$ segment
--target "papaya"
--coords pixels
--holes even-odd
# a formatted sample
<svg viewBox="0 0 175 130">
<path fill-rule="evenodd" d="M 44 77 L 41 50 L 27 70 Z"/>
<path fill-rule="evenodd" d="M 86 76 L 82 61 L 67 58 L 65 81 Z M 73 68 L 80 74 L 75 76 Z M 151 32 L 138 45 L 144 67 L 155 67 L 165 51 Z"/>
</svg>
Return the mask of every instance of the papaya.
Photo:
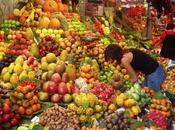
<svg viewBox="0 0 175 130">
<path fill-rule="evenodd" d="M 71 64 L 68 64 L 66 67 L 66 68 L 65 72 L 68 73 L 70 80 L 75 80 L 76 78 L 76 70 L 75 65 Z"/>
</svg>

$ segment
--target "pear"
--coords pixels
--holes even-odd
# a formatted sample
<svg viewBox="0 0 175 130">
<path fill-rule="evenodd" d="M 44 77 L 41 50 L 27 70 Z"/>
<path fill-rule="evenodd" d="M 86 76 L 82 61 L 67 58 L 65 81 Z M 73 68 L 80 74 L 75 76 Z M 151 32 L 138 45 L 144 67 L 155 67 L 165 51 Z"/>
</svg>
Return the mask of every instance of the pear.
<svg viewBox="0 0 175 130">
<path fill-rule="evenodd" d="M 39 55 L 39 50 L 37 44 L 36 45 L 35 43 L 31 45 L 30 53 L 35 57 L 37 58 L 41 55 Z"/>
<path fill-rule="evenodd" d="M 34 35 L 32 29 L 31 28 L 27 28 L 26 31 L 25 35 L 27 39 L 33 39 Z"/>
<path fill-rule="evenodd" d="M 11 73 L 12 73 L 15 66 L 14 62 L 13 64 L 12 62 L 8 68 L 8 72 Z"/>
<path fill-rule="evenodd" d="M 24 59 L 22 55 L 21 55 L 17 57 L 15 61 L 15 65 L 16 64 L 20 63 L 22 65 L 24 63 Z"/>
<path fill-rule="evenodd" d="M 41 60 L 41 64 L 43 62 L 47 62 L 47 61 L 46 57 L 42 57 Z"/>
<path fill-rule="evenodd" d="M 46 126 L 42 128 L 44 129 L 42 130 L 50 130 L 50 128 Z"/>
<path fill-rule="evenodd" d="M 4 67 L 1 72 L 1 75 L 4 75 L 7 71 L 8 73 L 8 68 L 6 67 Z"/>
<path fill-rule="evenodd" d="M 48 53 L 46 56 L 47 62 L 50 63 L 56 62 L 56 58 L 57 59 L 55 54 L 53 53 Z"/>
<path fill-rule="evenodd" d="M 56 65 L 55 63 L 50 63 L 47 68 L 49 72 L 50 71 L 55 71 Z"/>
<path fill-rule="evenodd" d="M 35 77 L 35 73 L 36 75 L 35 71 L 31 71 L 29 72 L 28 73 L 28 78 L 30 79 L 34 79 Z"/>
<path fill-rule="evenodd" d="M 17 63 L 14 68 L 14 73 L 19 74 L 23 71 L 23 69 L 20 63 Z"/>
<path fill-rule="evenodd" d="M 21 80 L 24 78 L 28 78 L 28 75 L 26 71 L 25 70 L 23 71 L 22 72 L 19 77 L 20 81 Z"/>
<path fill-rule="evenodd" d="M 17 83 L 19 80 L 18 75 L 14 73 L 14 75 L 13 73 L 11 77 L 10 78 L 10 83 L 13 84 Z"/>
<path fill-rule="evenodd" d="M 42 62 L 41 65 L 41 69 L 45 71 L 47 71 L 48 67 L 48 63 L 46 62 Z"/>
<path fill-rule="evenodd" d="M 3 77 L 3 81 L 5 82 L 9 82 L 10 80 L 10 76 L 11 76 L 9 72 L 6 72 Z"/>
<path fill-rule="evenodd" d="M 11 90 L 13 88 L 12 84 L 8 82 L 9 83 L 5 83 L 4 85 L 6 89 L 7 88 L 9 90 Z"/>
<path fill-rule="evenodd" d="M 27 63 L 27 61 L 24 61 L 23 66 L 23 70 L 29 71 L 30 69 L 30 68 Z"/>
</svg>

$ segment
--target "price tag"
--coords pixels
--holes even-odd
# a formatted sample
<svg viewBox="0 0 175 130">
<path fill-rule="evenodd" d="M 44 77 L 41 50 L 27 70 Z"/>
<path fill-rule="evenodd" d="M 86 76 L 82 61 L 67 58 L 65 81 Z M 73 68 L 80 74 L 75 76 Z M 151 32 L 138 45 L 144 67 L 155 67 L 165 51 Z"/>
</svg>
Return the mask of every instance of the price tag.
<svg viewBox="0 0 175 130">
<path fill-rule="evenodd" d="M 66 130 L 75 130 L 75 129 L 71 127 Z"/>
<path fill-rule="evenodd" d="M 81 78 L 79 78 L 75 80 L 75 84 L 79 87 L 81 92 L 88 92 L 88 86 L 86 82 L 83 78 L 79 77 Z"/>
<path fill-rule="evenodd" d="M 93 123 L 93 125 L 94 125 L 98 126 L 99 124 L 99 123 L 96 119 Z"/>
<path fill-rule="evenodd" d="M 116 112 L 121 112 L 125 111 L 125 108 L 120 108 L 115 111 Z"/>
<path fill-rule="evenodd" d="M 40 117 L 36 116 L 31 120 L 31 122 L 35 122 L 38 123 L 39 122 L 39 118 Z"/>
<path fill-rule="evenodd" d="M 143 129 L 145 130 L 153 130 L 151 129 L 146 127 L 146 128 Z"/>
</svg>

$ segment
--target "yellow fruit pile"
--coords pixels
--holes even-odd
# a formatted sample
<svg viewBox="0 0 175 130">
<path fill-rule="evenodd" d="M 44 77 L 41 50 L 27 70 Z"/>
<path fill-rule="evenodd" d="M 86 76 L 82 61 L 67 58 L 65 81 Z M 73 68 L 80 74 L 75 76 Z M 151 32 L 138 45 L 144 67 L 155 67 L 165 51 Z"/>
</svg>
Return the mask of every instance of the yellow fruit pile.
<svg viewBox="0 0 175 130">
<path fill-rule="evenodd" d="M 141 111 L 140 108 L 134 99 L 129 99 L 127 95 L 123 93 L 122 93 L 114 99 L 114 101 L 118 106 L 123 107 L 128 111 L 131 117 L 137 116 Z"/>
<path fill-rule="evenodd" d="M 4 67 L 2 71 L 1 72 L 0 82 L 1 81 L 3 82 L 5 86 L 11 86 L 16 83 L 20 80 L 25 78 L 34 79 L 36 74 L 36 72 L 37 71 L 33 70 L 32 69 L 28 64 L 26 59 L 25 61 L 25 57 L 21 55 L 17 57 L 15 61 L 16 62 L 11 63 L 8 67 Z"/>
<path fill-rule="evenodd" d="M 3 52 L 4 54 L 9 46 L 9 44 L 4 42 L 0 42 L 0 52 L 2 53 Z"/>
</svg>

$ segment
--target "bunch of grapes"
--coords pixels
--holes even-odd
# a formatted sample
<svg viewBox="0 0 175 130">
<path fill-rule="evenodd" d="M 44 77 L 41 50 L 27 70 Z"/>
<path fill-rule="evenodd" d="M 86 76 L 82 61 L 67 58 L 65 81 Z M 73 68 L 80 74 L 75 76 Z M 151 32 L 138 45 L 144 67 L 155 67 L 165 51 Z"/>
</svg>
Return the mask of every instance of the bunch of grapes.
<svg viewBox="0 0 175 130">
<path fill-rule="evenodd" d="M 10 63 L 14 62 L 17 56 L 17 55 L 10 54 L 6 54 L 3 58 L 4 59 L 0 60 L 0 72 L 1 72 L 3 68 L 9 66 L 10 64 Z"/>
</svg>

